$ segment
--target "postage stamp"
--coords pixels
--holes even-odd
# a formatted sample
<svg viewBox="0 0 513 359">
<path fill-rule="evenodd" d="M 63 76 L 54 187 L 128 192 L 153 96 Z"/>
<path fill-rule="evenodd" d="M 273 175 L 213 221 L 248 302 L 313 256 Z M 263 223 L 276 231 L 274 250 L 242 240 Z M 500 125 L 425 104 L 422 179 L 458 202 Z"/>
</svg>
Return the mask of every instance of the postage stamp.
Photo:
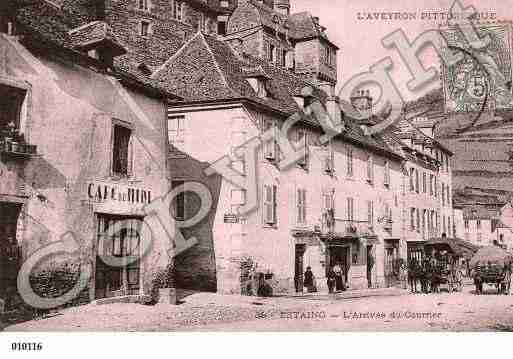
<svg viewBox="0 0 513 359">
<path fill-rule="evenodd" d="M 460 52 L 464 55 L 464 60 L 449 66 L 442 65 L 442 81 L 444 92 L 446 112 L 477 112 L 485 109 L 508 110 L 513 109 L 513 104 L 511 96 L 511 81 L 512 77 L 511 60 L 511 23 L 499 23 L 498 24 L 476 25 L 476 31 L 480 39 L 486 39 L 480 48 L 474 47 L 464 35 L 464 31 L 459 27 L 453 27 L 442 30 L 446 46 L 451 50 Z"/>
</svg>

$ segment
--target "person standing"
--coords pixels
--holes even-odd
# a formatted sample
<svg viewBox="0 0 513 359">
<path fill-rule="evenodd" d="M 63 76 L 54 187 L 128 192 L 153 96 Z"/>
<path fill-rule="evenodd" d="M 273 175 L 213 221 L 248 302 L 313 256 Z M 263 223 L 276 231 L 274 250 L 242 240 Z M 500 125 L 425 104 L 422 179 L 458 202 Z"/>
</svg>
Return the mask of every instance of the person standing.
<svg viewBox="0 0 513 359">
<path fill-rule="evenodd" d="M 311 293 L 316 291 L 314 280 L 315 278 L 310 266 L 308 266 L 304 274 L 304 287 L 306 287 L 308 293 Z"/>
<path fill-rule="evenodd" d="M 336 276 L 332 266 L 330 267 L 327 274 L 327 283 L 328 289 L 330 294 L 333 293 L 336 285 Z"/>
<path fill-rule="evenodd" d="M 336 290 L 337 292 L 344 291 L 346 290 L 344 281 L 342 268 L 341 265 L 337 264 L 336 264 L 333 269 L 333 270 L 335 274 L 335 280 Z"/>
</svg>

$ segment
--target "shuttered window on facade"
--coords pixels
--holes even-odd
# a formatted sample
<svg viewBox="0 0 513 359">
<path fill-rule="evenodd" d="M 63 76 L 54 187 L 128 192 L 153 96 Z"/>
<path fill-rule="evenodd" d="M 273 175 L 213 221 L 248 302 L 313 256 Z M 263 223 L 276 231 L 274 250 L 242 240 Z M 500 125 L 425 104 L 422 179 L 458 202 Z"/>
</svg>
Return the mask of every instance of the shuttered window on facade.
<svg viewBox="0 0 513 359">
<path fill-rule="evenodd" d="M 273 185 L 264 185 L 263 192 L 264 190 L 263 197 L 263 214 L 264 224 L 275 226 L 277 223 L 277 215 L 276 211 L 277 207 L 277 186 Z"/>
</svg>

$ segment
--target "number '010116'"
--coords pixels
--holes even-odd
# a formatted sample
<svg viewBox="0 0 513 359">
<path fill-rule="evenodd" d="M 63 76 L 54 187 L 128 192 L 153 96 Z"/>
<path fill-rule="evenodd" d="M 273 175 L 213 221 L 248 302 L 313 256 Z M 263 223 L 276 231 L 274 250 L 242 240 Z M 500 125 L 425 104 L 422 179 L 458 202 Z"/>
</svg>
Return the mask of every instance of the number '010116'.
<svg viewBox="0 0 513 359">
<path fill-rule="evenodd" d="M 33 343 L 26 342 L 20 343 L 22 342 L 14 342 L 11 347 L 12 351 L 39 351 L 43 349 L 42 343 L 38 343 L 32 342 Z"/>
</svg>

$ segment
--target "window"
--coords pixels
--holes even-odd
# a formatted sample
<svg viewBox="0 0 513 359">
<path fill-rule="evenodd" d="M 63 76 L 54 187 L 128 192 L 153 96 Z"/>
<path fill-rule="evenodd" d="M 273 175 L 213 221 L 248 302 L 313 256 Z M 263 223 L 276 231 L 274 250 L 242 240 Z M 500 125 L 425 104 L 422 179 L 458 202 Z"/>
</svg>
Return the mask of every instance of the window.
<svg viewBox="0 0 513 359">
<path fill-rule="evenodd" d="M 149 0 L 138 0 L 138 7 L 140 10 L 149 11 L 150 7 Z"/>
<path fill-rule="evenodd" d="M 131 145 L 130 147 L 131 139 L 131 131 L 129 128 L 116 124 L 113 128 L 113 139 L 112 162 L 112 171 L 114 175 L 121 176 L 130 176 L 131 166 Z"/>
<path fill-rule="evenodd" d="M 350 221 L 354 221 L 354 199 L 350 197 L 348 198 L 347 199 L 347 220 Z"/>
<path fill-rule="evenodd" d="M 176 195 L 173 200 L 174 205 L 173 210 L 174 208 L 174 218 L 178 221 L 182 221 L 186 220 L 186 205 L 187 207 L 186 192 L 182 191 Z M 171 186 L 173 190 L 185 184 L 185 180 L 172 180 Z"/>
<path fill-rule="evenodd" d="M 15 34 L 15 28 L 14 23 L 11 18 L 7 16 L 4 14 L 0 14 L 0 33 L 4 33 L 11 36 Z"/>
<path fill-rule="evenodd" d="M 352 148 L 348 147 L 347 148 L 347 175 L 348 177 L 352 177 L 353 175 L 353 152 Z"/>
<path fill-rule="evenodd" d="M 442 189 L 441 192 L 442 206 L 446 205 L 445 204 L 445 185 L 443 182 L 441 188 Z"/>
<path fill-rule="evenodd" d="M 371 185 L 373 182 L 374 174 L 374 170 L 373 157 L 371 156 L 369 156 L 367 160 L 367 180 Z"/>
<path fill-rule="evenodd" d="M 0 85 L 0 138 L 5 137 L 10 137 L 17 141 L 21 141 L 21 121 L 22 109 L 26 96 L 26 91 L 15 87 Z"/>
<path fill-rule="evenodd" d="M 415 192 L 418 193 L 420 192 L 419 179 L 419 174 L 418 170 L 415 170 Z"/>
<path fill-rule="evenodd" d="M 430 176 L 429 188 L 429 192 L 432 197 L 434 193 L 433 188 L 433 183 L 434 177 L 431 173 Z"/>
<path fill-rule="evenodd" d="M 415 208 L 411 208 L 410 211 L 410 230 L 413 231 L 415 230 Z"/>
<path fill-rule="evenodd" d="M 141 21 L 140 26 L 140 34 L 141 36 L 146 37 L 149 35 L 150 31 L 150 23 L 147 21 Z"/>
<path fill-rule="evenodd" d="M 446 217 L 444 216 L 442 216 L 442 226 L 443 230 L 442 232 L 447 234 L 446 219 Z"/>
<path fill-rule="evenodd" d="M 436 175 L 434 178 L 434 196 L 437 197 L 438 197 L 438 183 Z"/>
<path fill-rule="evenodd" d="M 327 145 L 327 149 L 324 160 L 324 172 L 331 175 L 334 174 L 335 170 L 334 151 L 332 142 L 330 141 Z"/>
<path fill-rule="evenodd" d="M 481 228 L 481 220 L 477 220 L 476 226 L 479 231 Z"/>
<path fill-rule="evenodd" d="M 384 170 L 384 185 L 387 187 L 391 186 L 390 185 L 390 166 L 388 161 L 385 161 Z"/>
<path fill-rule="evenodd" d="M 218 21 L 218 30 L 217 30 L 219 35 L 223 36 L 227 34 L 227 25 L 226 21 Z"/>
<path fill-rule="evenodd" d="M 277 216 L 276 212 L 277 202 L 277 186 L 273 185 L 264 185 L 263 205 L 264 213 L 264 225 L 275 226 L 277 223 Z"/>
<path fill-rule="evenodd" d="M 372 201 L 367 201 L 367 216 L 368 224 L 370 227 L 374 227 L 374 202 Z"/>
<path fill-rule="evenodd" d="M 204 32 L 204 33 L 208 33 L 208 17 L 203 13 L 201 13 L 200 16 L 200 20 L 198 24 L 198 30 Z"/>
<path fill-rule="evenodd" d="M 420 217 L 420 210 L 416 209 L 416 226 L 417 232 L 420 232 L 420 226 L 421 222 Z"/>
<path fill-rule="evenodd" d="M 264 120 L 263 128 L 265 132 L 269 130 L 273 130 L 275 134 L 274 138 L 269 140 L 265 142 L 263 147 L 264 149 L 264 158 L 269 161 L 274 162 L 278 160 L 277 156 L 278 154 L 278 146 L 277 141 L 278 135 L 277 133 L 279 129 L 276 125 L 275 121 L 271 120 Z"/>
<path fill-rule="evenodd" d="M 239 214 L 240 210 L 240 208 L 244 206 L 246 203 L 246 191 L 241 189 L 235 189 L 231 190 L 231 214 Z"/>
<path fill-rule="evenodd" d="M 447 217 L 448 225 L 447 223 L 448 229 L 448 236 L 451 237 L 452 237 L 452 233 L 451 220 L 450 216 Z"/>
<path fill-rule="evenodd" d="M 423 172 L 422 181 L 422 185 L 423 193 L 427 193 L 427 176 L 425 172 Z"/>
<path fill-rule="evenodd" d="M 409 175 L 410 181 L 410 190 L 411 192 L 415 191 L 414 178 L 415 169 L 414 168 L 410 168 L 410 177 Z"/>
<path fill-rule="evenodd" d="M 300 149 L 303 148 L 303 157 L 298 160 L 298 165 L 303 168 L 306 169 L 308 168 L 309 158 L 308 138 L 308 134 L 306 129 L 303 128 L 299 128 L 296 133 L 297 135 L 297 145 Z"/>
<path fill-rule="evenodd" d="M 427 211 L 425 208 L 422 213 L 422 233 L 425 233 L 426 229 L 426 223 Z"/>
<path fill-rule="evenodd" d="M 270 62 L 274 62 L 275 60 L 275 55 L 276 49 L 275 45 L 271 44 L 269 44 L 268 53 L 268 59 Z"/>
<path fill-rule="evenodd" d="M 173 16 L 175 20 L 182 21 L 183 19 L 183 2 L 179 1 L 174 1 L 173 10 Z"/>
<path fill-rule="evenodd" d="M 323 53 L 323 59 L 325 64 L 330 65 L 330 66 L 335 65 L 336 55 L 335 50 L 328 45 L 325 45 Z"/>
<path fill-rule="evenodd" d="M 464 228 L 467 229 L 469 228 L 469 220 L 464 220 Z"/>
<path fill-rule="evenodd" d="M 306 190 L 304 189 L 297 189 L 296 193 L 297 215 L 297 224 L 303 224 L 303 225 L 307 223 L 307 219 L 306 194 Z"/>
<path fill-rule="evenodd" d="M 282 49 L 281 54 L 281 58 L 280 62 L 281 66 L 285 67 L 287 64 L 287 51 L 286 49 Z"/>
<path fill-rule="evenodd" d="M 185 142 L 185 116 L 170 116 L 168 119 L 168 136 L 169 144 L 175 149 L 182 148 Z"/>
</svg>

